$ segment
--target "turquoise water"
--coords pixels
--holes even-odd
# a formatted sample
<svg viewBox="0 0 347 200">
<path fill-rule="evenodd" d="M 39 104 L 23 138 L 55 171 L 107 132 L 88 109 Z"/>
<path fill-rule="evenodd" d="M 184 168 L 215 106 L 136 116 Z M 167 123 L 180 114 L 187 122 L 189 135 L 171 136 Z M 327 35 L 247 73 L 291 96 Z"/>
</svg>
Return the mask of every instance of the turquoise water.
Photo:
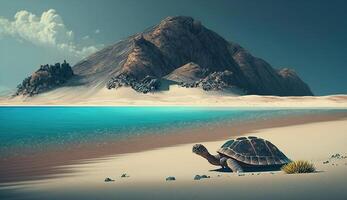
<svg viewBox="0 0 347 200">
<path fill-rule="evenodd" d="M 44 149 L 48 146 L 60 146 L 90 142 L 103 142 L 131 136 L 147 134 L 162 134 L 166 133 L 170 130 L 199 126 L 203 124 L 227 122 L 264 118 L 296 114 L 328 112 L 337 112 L 340 110 L 294 109 L 289 110 L 283 109 L 265 109 L 221 108 L 171 107 L 0 107 L 0 155 L 8 154 L 15 149 Z"/>
</svg>

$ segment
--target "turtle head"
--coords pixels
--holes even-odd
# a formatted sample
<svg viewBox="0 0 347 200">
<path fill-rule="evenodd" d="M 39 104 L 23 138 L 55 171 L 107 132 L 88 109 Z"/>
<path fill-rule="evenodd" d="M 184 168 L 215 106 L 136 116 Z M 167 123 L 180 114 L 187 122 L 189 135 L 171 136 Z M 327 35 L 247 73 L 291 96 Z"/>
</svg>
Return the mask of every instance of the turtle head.
<svg viewBox="0 0 347 200">
<path fill-rule="evenodd" d="M 206 147 L 201 144 L 195 144 L 192 149 L 192 152 L 198 155 L 203 156 L 209 154 L 207 149 L 206 148 Z"/>
</svg>

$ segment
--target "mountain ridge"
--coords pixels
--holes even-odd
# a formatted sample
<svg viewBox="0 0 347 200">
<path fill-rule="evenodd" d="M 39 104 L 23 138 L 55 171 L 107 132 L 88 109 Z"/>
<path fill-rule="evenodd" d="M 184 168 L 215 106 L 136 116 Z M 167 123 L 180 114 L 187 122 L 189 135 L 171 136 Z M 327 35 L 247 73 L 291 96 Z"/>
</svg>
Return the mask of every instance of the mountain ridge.
<svg viewBox="0 0 347 200">
<path fill-rule="evenodd" d="M 238 88 L 246 94 L 289 96 L 300 96 L 313 95 L 307 84 L 303 82 L 293 70 L 286 69 L 276 70 L 267 62 L 250 54 L 247 50 L 235 43 L 227 41 L 216 33 L 202 25 L 201 22 L 185 16 L 177 16 L 166 18 L 156 25 L 143 32 L 136 34 L 103 49 L 89 56 L 72 67 L 75 76 L 69 81 L 79 85 L 98 85 L 109 89 L 130 86 L 136 91 L 144 93 L 158 91 L 160 83 L 164 81 L 172 81 L 169 83 L 184 86 L 188 86 L 184 81 L 180 81 L 180 76 L 175 81 L 167 77 L 182 67 L 190 63 L 196 64 L 204 73 L 198 75 L 190 74 L 195 83 L 189 87 L 200 87 L 206 90 L 222 90 L 231 87 Z"/>
</svg>

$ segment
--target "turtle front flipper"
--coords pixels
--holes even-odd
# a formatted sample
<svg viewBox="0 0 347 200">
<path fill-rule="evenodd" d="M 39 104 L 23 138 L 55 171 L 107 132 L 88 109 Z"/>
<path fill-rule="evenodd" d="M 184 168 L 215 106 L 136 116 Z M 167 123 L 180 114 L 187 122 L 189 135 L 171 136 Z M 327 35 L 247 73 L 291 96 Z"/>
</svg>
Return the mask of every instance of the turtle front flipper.
<svg viewBox="0 0 347 200">
<path fill-rule="evenodd" d="M 243 169 L 242 168 L 236 160 L 230 158 L 226 160 L 226 165 L 234 172 L 243 172 Z"/>
</svg>

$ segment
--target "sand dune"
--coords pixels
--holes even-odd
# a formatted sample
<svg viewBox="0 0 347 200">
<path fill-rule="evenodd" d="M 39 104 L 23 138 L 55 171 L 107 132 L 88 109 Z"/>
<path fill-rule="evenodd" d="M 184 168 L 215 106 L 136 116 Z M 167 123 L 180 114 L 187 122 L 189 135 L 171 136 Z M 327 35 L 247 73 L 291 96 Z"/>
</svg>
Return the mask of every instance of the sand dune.
<svg viewBox="0 0 347 200">
<path fill-rule="evenodd" d="M 28 185 L 17 186 L 17 194 L 23 194 L 27 197 L 57 199 L 72 199 L 76 198 L 95 199 L 101 195 L 105 198 L 129 199 L 224 199 L 229 197 L 243 199 L 345 199 L 347 192 L 345 187 L 347 183 L 347 159 L 336 160 L 332 159 L 328 165 L 321 162 L 328 160 L 332 154 L 339 153 L 343 155 L 347 153 L 346 143 L 347 120 L 340 121 L 324 122 L 260 130 L 251 134 L 268 139 L 281 149 L 287 156 L 294 160 L 303 159 L 313 162 L 318 169 L 318 173 L 299 175 L 286 175 L 281 172 L 269 173 L 246 173 L 242 175 L 212 171 L 218 168 L 211 165 L 205 160 L 190 152 L 193 144 L 189 144 L 136 153 L 125 154 L 117 156 L 85 161 L 85 164 L 68 166 L 75 172 L 66 176 L 35 182 Z M 216 141 L 214 142 L 205 142 L 204 145 L 213 153 L 225 141 Z M 212 178 L 198 181 L 192 179 L 197 174 L 206 174 Z M 177 180 L 170 182 L 165 181 L 166 176 L 175 176 Z M 106 183 L 102 180 L 106 177 L 114 178 L 114 182 Z M 120 178 L 122 173 L 126 173 L 131 177 L 125 178 Z"/>
<path fill-rule="evenodd" d="M 150 94 L 140 94 L 128 88 L 122 88 L 115 90 L 109 90 L 105 88 L 101 88 L 97 86 L 93 87 L 78 86 L 72 87 L 64 87 L 32 97 L 17 97 L 13 98 L 5 97 L 0 98 L 0 105 L 113 105 L 117 106 L 126 105 L 149 105 L 153 106 L 162 105 L 175 105 L 204 106 L 210 106 L 261 107 L 332 107 L 347 108 L 347 95 L 317 96 L 293 97 L 263 96 L 253 95 L 239 96 L 229 92 L 207 92 L 197 88 L 183 88 L 178 86 L 172 85 L 169 90 Z"/>
</svg>

